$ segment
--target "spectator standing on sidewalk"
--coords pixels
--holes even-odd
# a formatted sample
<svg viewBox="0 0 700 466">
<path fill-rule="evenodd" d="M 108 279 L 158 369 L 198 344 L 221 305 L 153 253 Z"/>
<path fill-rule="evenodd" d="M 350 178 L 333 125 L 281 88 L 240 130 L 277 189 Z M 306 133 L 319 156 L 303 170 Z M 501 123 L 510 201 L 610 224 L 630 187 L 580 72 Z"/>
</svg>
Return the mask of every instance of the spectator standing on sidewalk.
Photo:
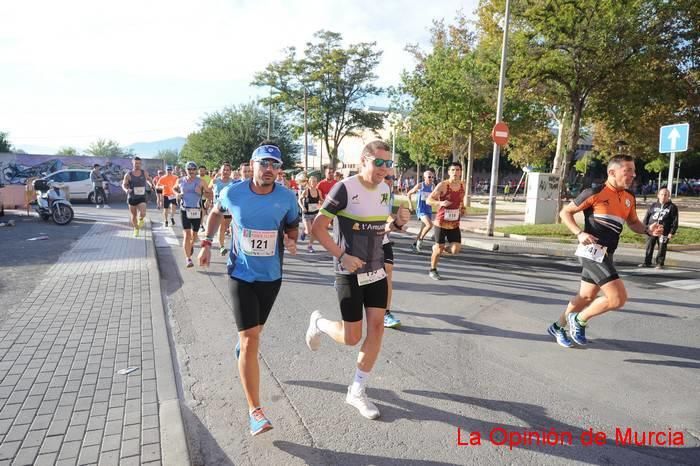
<svg viewBox="0 0 700 466">
<path fill-rule="evenodd" d="M 105 207 L 104 201 L 105 199 L 105 192 L 103 188 L 103 178 L 100 172 L 100 164 L 94 164 L 91 172 L 90 173 L 90 179 L 92 183 L 93 187 L 93 198 L 96 208 Z"/>
<path fill-rule="evenodd" d="M 671 196 L 670 191 L 666 188 L 661 188 L 657 194 L 658 202 L 654 202 L 649 208 L 644 218 L 643 223 L 649 227 L 654 224 L 659 224 L 663 225 L 663 232 L 661 236 L 648 236 L 646 243 L 646 253 L 644 263 L 638 265 L 641 267 L 651 267 L 654 250 L 657 243 L 659 244 L 659 250 L 656 259 L 656 269 L 662 269 L 664 265 L 667 247 L 669 241 L 675 235 L 678 228 L 679 216 L 677 206 L 670 200 Z"/>
</svg>

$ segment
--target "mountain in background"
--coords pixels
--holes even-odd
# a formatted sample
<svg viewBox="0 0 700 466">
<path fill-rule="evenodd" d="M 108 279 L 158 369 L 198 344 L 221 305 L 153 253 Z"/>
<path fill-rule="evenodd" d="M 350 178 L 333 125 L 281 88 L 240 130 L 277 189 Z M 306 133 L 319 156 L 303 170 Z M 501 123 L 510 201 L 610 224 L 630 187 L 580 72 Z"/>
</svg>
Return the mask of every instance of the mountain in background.
<svg viewBox="0 0 700 466">
<path fill-rule="evenodd" d="M 135 154 L 141 156 L 148 158 L 152 158 L 156 157 L 159 151 L 171 149 L 172 150 L 180 151 L 186 142 L 186 138 L 182 137 L 174 137 L 172 138 L 149 142 L 139 142 L 126 146 L 127 149 L 132 149 Z"/>
</svg>

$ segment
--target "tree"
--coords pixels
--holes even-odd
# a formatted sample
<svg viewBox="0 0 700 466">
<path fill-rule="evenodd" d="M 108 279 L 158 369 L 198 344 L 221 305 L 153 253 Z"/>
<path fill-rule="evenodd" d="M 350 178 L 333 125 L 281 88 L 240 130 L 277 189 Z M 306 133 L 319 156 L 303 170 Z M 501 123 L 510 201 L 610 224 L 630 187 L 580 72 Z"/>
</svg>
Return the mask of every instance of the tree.
<svg viewBox="0 0 700 466">
<path fill-rule="evenodd" d="M 8 133 L 4 132 L 0 132 L 0 153 L 7 152 L 12 152 L 12 146 L 9 141 L 7 135 L 8 137 Z"/>
<path fill-rule="evenodd" d="M 304 95 L 307 99 L 307 116 L 309 133 L 320 137 L 325 144 L 331 165 L 334 169 L 338 160 L 338 148 L 345 137 L 358 135 L 361 129 L 378 129 L 382 127 L 384 115 L 362 109 L 366 98 L 381 94 L 382 89 L 372 84 L 377 78 L 374 71 L 383 52 L 375 50 L 376 42 L 352 44 L 343 49 L 341 34 L 323 30 L 314 34 L 315 41 L 307 43 L 303 58 L 297 58 L 296 47 L 285 48 L 283 59 L 268 65 L 264 71 L 255 74 L 252 85 L 272 88 L 270 97 L 262 100 L 265 105 L 275 105 L 294 121 L 297 133 L 303 130 Z"/>
<path fill-rule="evenodd" d="M 56 155 L 63 156 L 75 156 L 79 155 L 79 151 L 76 148 L 67 146 L 65 147 L 61 147 L 56 153 Z"/>
<path fill-rule="evenodd" d="M 164 161 L 166 165 L 176 165 L 180 160 L 180 152 L 174 149 L 163 149 L 158 151 L 156 158 L 160 159 Z"/>
<path fill-rule="evenodd" d="M 523 89 L 539 89 L 566 111 L 570 118 L 566 153 L 561 162 L 557 161 L 555 168 L 560 175 L 560 191 L 562 191 L 578 143 L 585 110 L 592 101 L 612 92 L 622 95 L 626 94 L 630 77 L 642 72 L 643 68 L 655 58 L 655 42 L 665 29 L 652 10 L 655 4 L 662 4 L 664 0 L 584 0 L 570 1 L 524 0 L 513 4 L 511 44 L 509 51 L 512 64 L 508 71 L 509 78 Z M 484 0 L 479 7 L 479 20 L 482 31 L 493 41 L 502 35 L 500 23 L 504 9 L 504 0 Z"/>
<path fill-rule="evenodd" d="M 254 103 L 249 103 L 241 105 L 228 107 L 218 112 L 205 115 L 200 125 L 200 129 L 189 135 L 180 155 L 180 160 L 192 160 L 200 164 L 204 164 L 210 167 L 218 167 L 226 160 L 235 167 L 242 163 L 248 163 L 254 150 L 267 137 L 268 112 Z M 274 131 L 270 136 L 279 146 L 283 156 L 284 167 L 290 168 L 296 165 L 300 146 L 296 143 L 289 125 L 283 121 L 280 116 L 276 115 L 272 117 Z"/>
<path fill-rule="evenodd" d="M 112 158 L 118 157 L 133 156 L 134 154 L 131 149 L 126 149 L 120 146 L 119 143 L 113 140 L 107 140 L 100 138 L 91 144 L 90 144 L 86 152 L 91 155 Z"/>
</svg>

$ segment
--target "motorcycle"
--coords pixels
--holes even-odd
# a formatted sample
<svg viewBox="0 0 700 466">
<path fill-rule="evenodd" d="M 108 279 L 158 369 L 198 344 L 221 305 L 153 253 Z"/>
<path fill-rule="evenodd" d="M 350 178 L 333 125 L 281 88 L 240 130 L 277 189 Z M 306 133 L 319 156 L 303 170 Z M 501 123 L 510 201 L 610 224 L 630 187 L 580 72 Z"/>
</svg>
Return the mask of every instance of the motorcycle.
<svg viewBox="0 0 700 466">
<path fill-rule="evenodd" d="M 66 198 L 64 192 L 58 184 L 41 179 L 33 180 L 33 187 L 36 192 L 36 201 L 32 202 L 32 206 L 43 220 L 49 220 L 51 217 L 55 223 L 59 225 L 66 225 L 71 222 L 74 216 L 74 212 L 70 203 Z"/>
</svg>

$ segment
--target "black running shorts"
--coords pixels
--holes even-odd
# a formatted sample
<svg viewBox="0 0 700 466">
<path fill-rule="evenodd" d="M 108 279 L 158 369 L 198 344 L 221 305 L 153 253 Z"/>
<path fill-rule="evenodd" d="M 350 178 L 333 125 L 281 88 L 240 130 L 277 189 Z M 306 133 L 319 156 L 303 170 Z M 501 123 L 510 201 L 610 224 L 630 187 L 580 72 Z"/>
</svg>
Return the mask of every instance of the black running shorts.
<svg viewBox="0 0 700 466">
<path fill-rule="evenodd" d="M 137 197 L 127 197 L 127 202 L 129 206 L 137 206 L 141 204 L 147 203 L 147 199 L 143 196 L 139 196 Z"/>
<path fill-rule="evenodd" d="M 358 283 L 356 275 L 352 275 L 336 274 L 335 287 L 337 294 L 341 312 L 342 320 L 348 322 L 357 322 L 363 320 L 363 308 L 375 308 L 386 309 L 388 293 L 388 287 L 387 278 L 378 281 L 361 287 Z"/>
<path fill-rule="evenodd" d="M 579 257 L 579 261 L 582 266 L 581 280 L 598 286 L 602 286 L 614 280 L 619 279 L 619 276 L 614 265 L 612 254 L 606 254 L 602 262 L 598 263 L 590 259 Z"/>
<path fill-rule="evenodd" d="M 459 228 L 449 229 L 444 229 L 434 225 L 434 236 L 436 244 L 455 243 L 461 243 L 461 231 Z"/>
<path fill-rule="evenodd" d="M 248 282 L 234 278 L 230 278 L 229 283 L 229 287 L 232 299 L 234 317 L 239 332 L 245 330 L 261 325 L 265 324 L 276 299 L 281 286 L 281 279 L 270 282 Z"/>
<path fill-rule="evenodd" d="M 201 223 L 201 217 L 198 219 L 191 219 L 187 218 L 186 211 L 181 209 L 181 219 L 183 231 L 189 229 L 196 232 L 200 229 Z"/>
<path fill-rule="evenodd" d="M 177 199 L 175 198 L 171 199 L 167 196 L 164 196 L 163 203 L 164 209 L 168 209 L 171 205 L 176 205 L 177 203 Z"/>
<path fill-rule="evenodd" d="M 393 242 L 391 242 L 383 244 L 384 259 L 384 263 L 393 265 L 394 263 Z"/>
</svg>

